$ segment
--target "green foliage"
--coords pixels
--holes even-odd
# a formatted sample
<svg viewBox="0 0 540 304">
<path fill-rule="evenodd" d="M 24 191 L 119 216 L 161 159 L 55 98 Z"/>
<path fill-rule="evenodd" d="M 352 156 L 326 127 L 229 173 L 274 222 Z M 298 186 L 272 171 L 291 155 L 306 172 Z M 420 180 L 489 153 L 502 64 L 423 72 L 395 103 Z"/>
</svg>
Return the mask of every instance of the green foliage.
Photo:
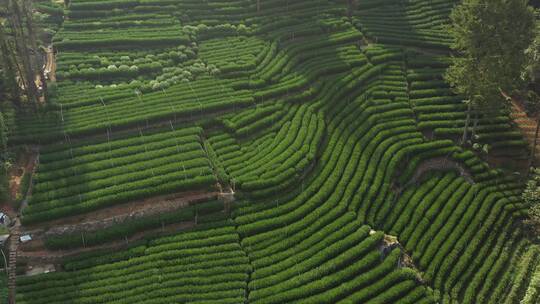
<svg viewBox="0 0 540 304">
<path fill-rule="evenodd" d="M 526 189 L 523 192 L 522 197 L 523 199 L 529 207 L 529 215 L 536 223 L 540 224 L 540 169 L 530 169 L 532 170 L 530 179 L 527 183 Z"/>
<path fill-rule="evenodd" d="M 213 169 L 216 174 L 218 179 L 221 183 L 228 184 L 229 184 L 229 177 L 226 171 L 223 167 L 216 153 L 209 142 L 205 140 L 204 144 L 204 148 L 212 165 Z"/>
<path fill-rule="evenodd" d="M 447 15 L 457 1 L 453 0 L 439 1 L 435 0 L 430 2 L 418 1 L 372 0 L 355 1 L 358 8 L 354 15 L 358 17 L 353 19 L 356 26 L 370 39 L 377 42 L 392 45 L 419 47 L 423 47 L 433 49 L 447 50 L 452 40 L 447 35 L 443 34 L 445 24 L 447 20 Z M 423 35 L 422 31 L 429 29 L 430 35 Z M 429 11 L 429 18 L 424 14 Z"/>
<path fill-rule="evenodd" d="M 271 303 L 451 303 L 450 297 L 469 303 L 495 303 L 509 294 L 511 285 L 521 279 L 526 286 L 528 273 L 519 276 L 514 270 L 527 244 L 515 224 L 526 208 L 519 197 L 521 185 L 488 166 L 471 151 L 464 151 L 449 140 L 464 130 L 466 107 L 444 82 L 442 76 L 451 59 L 433 51 L 447 51 L 451 40 L 444 28 L 449 10 L 458 1 L 438 0 L 364 0 L 350 18 L 345 18 L 345 1 L 309 0 L 263 0 L 260 12 L 255 1 L 115 0 L 111 1 L 79 1 L 71 7 L 58 41 L 80 43 L 138 37 L 189 37 L 184 49 L 136 43 L 121 51 L 112 43 L 97 50 L 64 50 L 58 54 L 62 72 L 54 105 L 49 106 L 51 120 L 22 115 L 15 141 L 55 142 L 42 147 L 34 194 L 28 211 L 38 216 L 37 221 L 90 210 L 179 189 L 168 187 L 187 178 L 181 165 L 194 168 L 187 179 L 192 182 L 201 171 L 208 185 L 215 184 L 214 174 L 235 184 L 236 199 L 243 199 L 233 210 L 232 221 L 222 227 L 214 226 L 138 243 L 130 249 L 86 255 L 66 263 L 66 271 L 34 277 L 18 277 L 18 302 L 53 303 L 79 302 L 86 303 Z M 495 111 L 493 117 L 478 117 L 478 141 L 491 146 L 518 147 L 523 144 L 522 135 L 514 130 L 506 113 Z M 95 245 L 118 239 L 161 223 L 157 218 L 123 223 L 84 237 Z M 459 162 L 459 169 L 449 172 L 424 165 L 434 158 Z M 174 129 L 176 119 L 195 121 L 203 127 L 208 140 L 201 139 L 204 130 Z M 216 203 L 212 213 L 197 218 L 198 223 L 221 221 L 227 216 Z M 59 236 L 57 247 L 81 246 L 80 235 Z M 401 245 L 410 254 L 417 269 L 411 270 L 403 264 Z M 391 239 L 371 228 L 395 234 L 400 244 L 382 242 Z M 148 135 L 144 127 L 154 123 L 165 126 Z M 190 66 L 209 73 L 194 78 Z M 140 89 L 150 79 L 155 80 L 149 90 Z M 129 131 L 119 135 L 118 129 L 140 129 L 140 133 Z M 93 72 L 96 67 L 111 75 Z M 419 167 L 426 171 L 418 178 Z"/>
<path fill-rule="evenodd" d="M 532 304 L 539 300 L 540 298 L 540 264 L 536 269 L 532 276 L 529 287 L 527 289 L 526 293 L 524 297 L 521 301 L 520 303 L 523 304 Z"/>
<path fill-rule="evenodd" d="M 2 114 L 2 112 L 0 112 L 0 164 L 3 168 L 4 163 L 7 159 L 8 147 L 8 131 L 6 123 Z"/>
<path fill-rule="evenodd" d="M 190 230 L 167 237 L 153 239 L 126 250 L 106 253 L 89 254 L 67 263 L 66 268 L 72 271 L 51 273 L 35 276 L 22 276 L 17 279 L 17 303 L 64 303 L 79 299 L 93 303 L 116 301 L 164 303 L 179 302 L 240 303 L 246 291 L 246 282 L 251 269 L 248 258 L 238 245 L 238 236 L 231 222 L 221 222 L 218 224 L 207 225 L 202 229 Z"/>
<path fill-rule="evenodd" d="M 1 272 L 0 275 L 0 303 L 8 303 L 8 299 L 7 276 L 5 273 L 6 272 Z M 4 264 L 3 260 L 3 258 L 1 263 Z"/>
<path fill-rule="evenodd" d="M 28 191 L 31 185 L 30 184 L 32 177 L 32 173 L 30 172 L 24 172 L 24 173 L 21 179 L 19 187 L 19 191 L 15 200 L 18 206 L 23 200 L 27 197 L 27 195 Z"/>
<path fill-rule="evenodd" d="M 527 57 L 527 61 L 522 74 L 522 78 L 530 83 L 534 86 L 538 86 L 538 81 L 540 81 L 540 20 L 537 20 L 535 35 L 534 39 L 527 49 L 524 51 Z M 535 93 L 540 94 L 540 90 Z"/>
<path fill-rule="evenodd" d="M 531 90 L 529 90 L 525 98 L 524 103 L 525 109 L 528 115 L 530 116 L 534 116 L 539 114 L 540 112 L 540 95 L 538 95 L 535 91 Z"/>
<path fill-rule="evenodd" d="M 197 127 L 174 129 L 172 123 L 169 128 L 150 130 L 146 135 L 142 132 L 129 133 L 116 139 L 91 139 L 72 144 L 54 145 L 41 148 L 40 164 L 35 175 L 35 185 L 28 206 L 24 211 L 23 221 L 27 223 L 36 222 L 91 211 L 96 209 L 137 199 L 195 189 L 208 189 L 215 181 L 208 159 L 200 143 L 201 128 Z"/>
<path fill-rule="evenodd" d="M 452 24 L 449 30 L 455 40 L 451 47 L 457 52 L 452 65 L 447 71 L 446 78 L 456 92 L 464 96 L 473 103 L 473 108 L 481 108 L 489 112 L 502 106 L 504 100 L 501 95 L 501 91 L 508 94 L 522 86 L 520 76 L 527 59 L 524 52 L 530 44 L 533 38 L 535 24 L 533 11 L 526 0 L 495 0 L 487 2 L 480 0 L 465 0 L 453 10 L 450 16 Z"/>
<path fill-rule="evenodd" d="M 136 233 L 152 229 L 163 228 L 168 225 L 195 220 L 195 216 L 202 216 L 221 212 L 223 208 L 223 202 L 219 201 L 212 201 L 199 204 L 167 213 L 133 219 L 128 219 L 107 228 L 92 232 L 85 232 L 64 234 L 47 237 L 45 241 L 45 246 L 50 249 L 57 250 L 61 250 L 70 249 L 88 246 L 94 246 L 115 240 L 122 240 L 130 237 Z"/>
<path fill-rule="evenodd" d="M 8 131 L 6 123 L 3 115 L 0 110 L 0 201 L 6 201 L 9 197 L 9 190 L 7 178 L 7 174 L 10 164 L 10 159 L 8 155 Z"/>
</svg>

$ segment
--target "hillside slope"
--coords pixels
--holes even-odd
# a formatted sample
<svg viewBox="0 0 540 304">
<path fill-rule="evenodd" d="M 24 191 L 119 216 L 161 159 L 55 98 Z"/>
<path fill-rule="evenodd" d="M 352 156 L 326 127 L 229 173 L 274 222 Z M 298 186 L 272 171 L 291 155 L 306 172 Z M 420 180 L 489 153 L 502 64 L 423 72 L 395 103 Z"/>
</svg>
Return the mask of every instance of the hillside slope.
<svg viewBox="0 0 540 304">
<path fill-rule="evenodd" d="M 314 0 L 110 0 L 100 1 L 72 0 L 62 27 L 53 39 L 57 54 L 57 91 L 45 114 L 17 114 L 18 124 L 12 126 L 13 143 L 41 144 L 41 153 L 32 196 L 22 218 L 24 225 L 35 225 L 154 196 L 192 190 L 234 189 L 236 199 L 231 214 L 204 218 L 196 228 L 164 237 L 152 237 L 120 251 L 84 255 L 63 264 L 64 271 L 17 279 L 18 303 L 497 303 L 519 303 L 524 297 L 532 304 L 539 299 L 528 291 L 540 261 L 540 248 L 528 240 L 520 224 L 526 209 L 520 197 L 522 186 L 514 177 L 488 166 L 478 155 L 457 145 L 465 123 L 464 105 L 441 78 L 448 64 L 450 38 L 443 27 L 455 0 L 363 0 L 348 14 L 346 1 Z M 479 117 L 478 142 L 489 145 L 492 154 L 519 158 L 526 154 L 527 143 L 503 111 L 495 119 Z"/>
</svg>

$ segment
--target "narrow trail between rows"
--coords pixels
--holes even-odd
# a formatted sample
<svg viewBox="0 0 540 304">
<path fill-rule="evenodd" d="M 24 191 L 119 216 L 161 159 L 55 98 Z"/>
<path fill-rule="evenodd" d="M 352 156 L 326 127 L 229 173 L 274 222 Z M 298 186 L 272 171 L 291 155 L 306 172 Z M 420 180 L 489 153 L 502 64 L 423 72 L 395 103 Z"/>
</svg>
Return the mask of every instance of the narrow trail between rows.
<svg viewBox="0 0 540 304">
<path fill-rule="evenodd" d="M 49 80 L 53 82 L 56 82 L 56 64 L 54 52 L 52 45 L 49 45 L 46 50 L 46 62 L 44 68 L 44 73 Z"/>
<path fill-rule="evenodd" d="M 19 245 L 18 255 L 21 260 L 29 262 L 34 266 L 49 263 L 59 263 L 64 258 L 87 252 L 99 250 L 118 250 L 123 249 L 135 242 L 146 238 L 171 234 L 195 227 L 198 219 L 163 226 L 159 228 L 146 229 L 135 233 L 121 240 L 114 240 L 98 245 L 66 250 L 50 250 L 45 247 L 45 239 L 49 236 L 78 233 L 87 233 L 113 226 L 127 220 L 133 220 L 159 214 L 164 214 L 190 206 L 195 204 L 213 199 L 220 199 L 224 201 L 224 212 L 228 212 L 234 199 L 234 192 L 199 192 L 179 193 L 142 200 L 96 211 L 89 214 L 70 217 L 69 222 L 64 219 L 24 227 L 24 231 L 19 230 L 19 234 L 29 234 L 33 237 L 31 242 Z"/>
<path fill-rule="evenodd" d="M 55 230 L 71 230 L 77 228 L 89 228 L 98 225 L 102 228 L 109 224 L 125 220 L 127 218 L 135 218 L 157 214 L 164 213 L 204 201 L 217 198 L 218 192 L 191 191 L 193 192 L 184 192 L 138 200 L 112 206 L 79 215 L 75 215 L 54 220 L 24 226 L 26 231 L 32 231 L 47 230 L 46 227 L 54 227 Z"/>
<path fill-rule="evenodd" d="M 19 259 L 33 265 L 49 264 L 58 264 L 65 258 L 74 256 L 89 252 L 103 251 L 113 251 L 125 249 L 135 242 L 145 239 L 150 235 L 155 236 L 163 236 L 176 233 L 195 227 L 196 225 L 195 221 L 188 221 L 177 224 L 169 225 L 159 228 L 138 232 L 133 235 L 122 240 L 111 241 L 100 245 L 84 247 L 80 247 L 75 249 L 65 250 L 49 250 L 44 247 L 43 240 L 39 239 L 31 242 L 39 242 L 40 249 L 28 251 L 18 251 L 18 257 Z"/>
<path fill-rule="evenodd" d="M 537 122 L 532 118 L 528 116 L 523 108 L 516 100 L 512 100 L 511 113 L 510 115 L 513 120 L 521 132 L 528 143 L 531 149 L 534 145 Z M 536 162 L 540 161 L 540 139 L 536 144 L 536 148 L 535 157 Z"/>
<path fill-rule="evenodd" d="M 460 163 L 450 159 L 446 157 L 436 157 L 424 161 L 418 165 L 412 177 L 406 186 L 409 186 L 417 183 L 421 178 L 425 174 L 430 171 L 441 171 L 456 170 L 470 185 L 475 183 L 470 172 Z"/>
</svg>

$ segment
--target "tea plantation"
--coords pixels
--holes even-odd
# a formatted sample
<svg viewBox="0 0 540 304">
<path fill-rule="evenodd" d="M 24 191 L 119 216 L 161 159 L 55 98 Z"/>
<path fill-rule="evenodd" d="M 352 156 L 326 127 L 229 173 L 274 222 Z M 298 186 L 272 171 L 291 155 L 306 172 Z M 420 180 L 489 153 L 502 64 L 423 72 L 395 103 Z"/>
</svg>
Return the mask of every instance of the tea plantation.
<svg viewBox="0 0 540 304">
<path fill-rule="evenodd" d="M 454 94 L 442 76 L 450 63 L 452 39 L 446 28 L 455 0 L 361 0 L 351 9 L 345 0 L 71 0 L 62 11 L 48 10 L 63 15 L 51 41 L 56 53 L 56 79 L 49 103 L 37 112 L 12 112 L 7 120 L 11 144 L 39 146 L 39 159 L 32 181 L 32 193 L 21 215 L 22 226 L 40 227 L 142 201 L 160 200 L 163 196 L 194 192 L 216 193 L 215 198 L 172 212 L 128 220 L 84 234 L 67 231 L 44 239 L 48 251 L 94 247 L 101 248 L 63 258 L 55 272 L 17 277 L 16 303 L 367 303 L 371 304 L 440 303 L 462 304 L 540 303 L 537 281 L 540 276 L 540 246 L 531 241 L 521 223 L 526 213 L 522 182 L 486 161 L 481 152 L 458 145 L 466 120 L 464 97 Z M 489 156 L 520 159 L 527 156 L 527 143 L 504 109 L 492 117 L 479 117 L 476 141 L 490 148 Z M 138 234 L 188 221 L 196 223 L 180 231 L 150 235 L 113 250 L 100 247 Z M 229 205 L 222 200 L 224 192 L 235 198 Z"/>
</svg>

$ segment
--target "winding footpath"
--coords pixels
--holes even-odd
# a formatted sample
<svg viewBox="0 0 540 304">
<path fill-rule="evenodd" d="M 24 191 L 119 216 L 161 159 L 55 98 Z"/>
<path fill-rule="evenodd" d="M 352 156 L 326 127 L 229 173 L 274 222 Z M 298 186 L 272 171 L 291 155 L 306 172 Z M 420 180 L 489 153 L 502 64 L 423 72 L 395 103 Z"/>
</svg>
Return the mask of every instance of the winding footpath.
<svg viewBox="0 0 540 304">
<path fill-rule="evenodd" d="M 516 101 L 512 101 L 512 107 L 511 117 L 518 127 L 531 148 L 534 144 L 537 124 L 535 120 L 527 115 L 523 108 Z M 538 140 L 536 144 L 535 155 L 535 159 L 537 165 L 540 160 L 540 140 Z"/>
</svg>

